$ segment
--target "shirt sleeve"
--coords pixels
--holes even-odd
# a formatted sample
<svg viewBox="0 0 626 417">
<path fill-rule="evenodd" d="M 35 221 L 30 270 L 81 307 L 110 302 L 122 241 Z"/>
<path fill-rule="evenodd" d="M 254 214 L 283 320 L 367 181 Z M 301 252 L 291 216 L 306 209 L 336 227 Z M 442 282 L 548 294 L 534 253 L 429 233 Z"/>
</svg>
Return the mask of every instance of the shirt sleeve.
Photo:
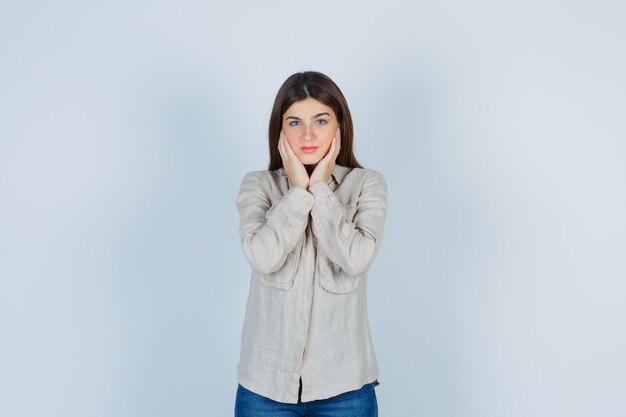
<svg viewBox="0 0 626 417">
<path fill-rule="evenodd" d="M 312 229 L 318 239 L 318 243 L 324 250 L 330 260 L 350 275 L 359 275 L 365 273 L 369 268 L 381 243 L 387 207 L 387 188 L 385 178 L 378 171 L 370 170 L 365 179 L 356 204 L 356 211 L 353 219 L 347 218 L 347 211 L 327 184 L 322 181 L 313 184 L 308 188 L 314 197 L 314 204 L 311 212 L 312 220 Z"/>
<path fill-rule="evenodd" d="M 304 234 L 314 199 L 313 195 L 300 186 L 293 186 L 280 198 L 272 205 L 263 176 L 266 175 L 261 171 L 247 173 L 242 181 L 236 203 L 238 209 L 240 221 L 240 236 L 244 254 L 254 270 L 263 275 L 269 274 L 279 269 Z"/>
</svg>

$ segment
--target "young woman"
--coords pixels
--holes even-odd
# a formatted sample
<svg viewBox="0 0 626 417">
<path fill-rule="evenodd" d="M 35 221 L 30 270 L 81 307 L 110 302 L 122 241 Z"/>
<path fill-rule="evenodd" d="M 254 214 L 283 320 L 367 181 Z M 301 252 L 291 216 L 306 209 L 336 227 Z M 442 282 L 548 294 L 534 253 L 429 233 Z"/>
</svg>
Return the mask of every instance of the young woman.
<svg viewBox="0 0 626 417">
<path fill-rule="evenodd" d="M 330 78 L 318 72 L 304 72 L 291 75 L 279 89 L 272 110 L 269 126 L 269 170 L 248 172 L 243 179 L 236 202 L 240 218 L 240 235 L 244 254 L 253 269 L 241 340 L 241 352 L 237 367 L 238 385 L 235 402 L 235 417 L 328 416 L 370 417 L 379 414 L 374 387 L 378 385 L 378 369 L 368 325 L 366 302 L 366 284 L 367 272 L 380 246 L 387 206 L 387 189 L 384 177 L 375 170 L 362 168 L 353 154 L 353 127 L 349 108 L 341 91 Z"/>
</svg>

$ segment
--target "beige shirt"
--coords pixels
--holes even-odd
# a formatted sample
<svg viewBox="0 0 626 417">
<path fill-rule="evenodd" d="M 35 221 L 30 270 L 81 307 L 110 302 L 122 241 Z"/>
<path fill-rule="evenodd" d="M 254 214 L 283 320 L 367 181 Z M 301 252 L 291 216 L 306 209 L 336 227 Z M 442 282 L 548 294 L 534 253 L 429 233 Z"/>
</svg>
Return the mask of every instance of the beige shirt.
<svg viewBox="0 0 626 417">
<path fill-rule="evenodd" d="M 369 330 L 366 301 L 366 275 L 381 243 L 387 206 L 387 187 L 384 177 L 375 170 L 336 165 L 328 182 L 316 182 L 306 190 L 299 186 L 291 187 L 284 167 L 274 171 L 256 171 L 247 173 L 242 182 L 236 203 L 240 218 L 240 235 L 244 254 L 252 268 L 248 299 L 241 339 L 241 350 L 237 368 L 238 382 L 251 391 L 280 402 L 297 403 L 300 377 L 302 381 L 301 401 L 305 402 L 329 397 L 360 388 L 371 381 L 378 385 L 378 367 Z"/>
</svg>

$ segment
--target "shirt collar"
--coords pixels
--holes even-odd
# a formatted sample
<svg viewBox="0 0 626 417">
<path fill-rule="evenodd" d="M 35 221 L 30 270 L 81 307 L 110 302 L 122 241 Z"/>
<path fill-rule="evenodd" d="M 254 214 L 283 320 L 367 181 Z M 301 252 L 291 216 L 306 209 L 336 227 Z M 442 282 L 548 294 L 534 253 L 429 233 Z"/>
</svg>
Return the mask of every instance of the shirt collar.
<svg viewBox="0 0 626 417">
<path fill-rule="evenodd" d="M 344 178 L 351 169 L 337 164 L 335 164 L 333 171 L 330 178 L 327 183 L 330 183 L 333 179 L 338 183 L 336 184 L 341 184 Z M 284 167 L 278 169 L 279 175 L 283 177 L 288 177 Z"/>
</svg>

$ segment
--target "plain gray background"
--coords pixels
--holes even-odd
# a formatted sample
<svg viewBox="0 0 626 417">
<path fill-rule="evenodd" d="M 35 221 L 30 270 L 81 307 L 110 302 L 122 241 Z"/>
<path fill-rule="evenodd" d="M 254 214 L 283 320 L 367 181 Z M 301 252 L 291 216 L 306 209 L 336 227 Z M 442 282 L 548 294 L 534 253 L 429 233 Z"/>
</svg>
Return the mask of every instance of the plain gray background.
<svg viewBox="0 0 626 417">
<path fill-rule="evenodd" d="M 584 1 L 264 2 L 141 1 L 0 2 L 0 417 L 44 416 L 229 416 L 233 413 L 239 340 L 251 272 L 239 246 L 235 197 L 245 172 L 268 167 L 267 124 L 276 89 L 292 73 L 303 70 L 323 71 L 338 83 L 350 104 L 356 128 L 355 149 L 362 164 L 384 173 L 389 187 L 389 207 L 383 244 L 368 277 L 369 318 L 381 372 L 377 392 L 381 416 L 434 417 L 624 416 L 626 384 L 626 125 L 626 7 L 619 1 Z"/>
</svg>

